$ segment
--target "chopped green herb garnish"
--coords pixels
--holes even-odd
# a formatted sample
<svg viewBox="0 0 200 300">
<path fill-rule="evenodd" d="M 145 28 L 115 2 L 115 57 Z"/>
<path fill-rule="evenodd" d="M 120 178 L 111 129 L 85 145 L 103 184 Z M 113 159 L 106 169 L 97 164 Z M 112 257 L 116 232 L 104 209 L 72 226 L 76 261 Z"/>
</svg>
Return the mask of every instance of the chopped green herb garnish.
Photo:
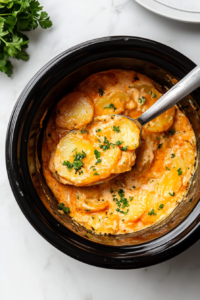
<svg viewBox="0 0 200 300">
<path fill-rule="evenodd" d="M 100 163 L 101 163 L 102 159 L 97 159 L 96 163 L 94 164 L 96 165 Z"/>
<path fill-rule="evenodd" d="M 119 126 L 113 126 L 113 131 L 116 131 L 118 134 L 120 131 Z"/>
<path fill-rule="evenodd" d="M 166 169 L 166 170 L 170 170 L 167 166 Z"/>
<path fill-rule="evenodd" d="M 126 207 L 129 207 L 129 202 L 128 204 L 127 198 L 124 197 L 124 193 L 123 189 L 119 189 L 118 192 L 118 194 L 120 198 L 120 201 L 119 199 L 118 201 L 116 197 L 116 204 L 119 206 L 117 207 L 121 207 L 122 205 L 122 209 Z"/>
<path fill-rule="evenodd" d="M 173 152 L 171 155 L 171 158 L 174 158 L 175 156 L 175 154 Z"/>
<path fill-rule="evenodd" d="M 63 161 L 63 163 L 62 164 L 67 167 L 68 171 L 69 170 L 73 168 L 73 163 L 71 163 L 68 161 Z"/>
<path fill-rule="evenodd" d="M 114 192 L 112 188 L 110 189 L 110 193 L 113 193 Z"/>
<path fill-rule="evenodd" d="M 80 130 L 81 134 L 85 134 L 86 132 L 86 134 L 90 132 L 88 130 L 84 130 L 82 129 Z"/>
<path fill-rule="evenodd" d="M 122 152 L 123 151 L 127 151 L 127 150 L 129 146 L 125 146 L 127 147 L 121 147 Z"/>
<path fill-rule="evenodd" d="M 148 215 L 151 215 L 149 216 L 153 215 L 157 215 L 154 210 L 153 208 L 149 213 L 148 211 Z"/>
<path fill-rule="evenodd" d="M 82 150 L 82 153 L 78 152 L 80 153 L 76 153 L 76 155 L 73 155 L 75 161 L 78 160 L 80 160 L 86 157 L 86 155 L 85 151 Z"/>
<path fill-rule="evenodd" d="M 100 152 L 96 149 L 95 148 L 94 152 L 96 159 L 100 158 Z"/>
<path fill-rule="evenodd" d="M 64 211 L 66 213 L 70 213 L 70 208 L 69 207 L 65 207 L 65 204 L 64 203 L 60 203 L 58 206 L 59 209 Z"/>
<path fill-rule="evenodd" d="M 175 196 L 175 192 L 171 193 L 169 192 L 170 197 L 171 196 Z"/>
<path fill-rule="evenodd" d="M 70 169 L 74 168 L 76 174 L 83 166 L 83 162 L 81 160 L 86 157 L 86 154 L 83 150 L 81 154 L 80 151 L 78 154 L 76 151 L 76 155 L 73 155 L 74 159 L 74 161 L 75 162 L 71 163 L 68 161 L 63 161 L 63 163 L 62 164 L 67 167 L 68 170 L 72 170 Z M 82 170 L 80 173 L 79 171 L 79 175 L 83 173 Z"/>
<path fill-rule="evenodd" d="M 73 152 L 78 149 L 76 148 L 73 150 L 71 151 Z"/>
<path fill-rule="evenodd" d="M 152 99 L 153 98 L 157 97 L 157 95 L 151 91 L 150 92 L 149 94 L 151 95 Z"/>
<path fill-rule="evenodd" d="M 172 130 L 168 131 L 168 135 L 174 135 L 176 131 L 174 130 L 176 129 L 170 129 Z"/>
<path fill-rule="evenodd" d="M 99 88 L 98 93 L 99 91 L 99 96 L 101 96 L 102 97 L 104 93 L 103 89 Z"/>
<path fill-rule="evenodd" d="M 110 144 L 109 141 L 108 141 L 106 136 L 104 136 L 104 144 Z"/>
<path fill-rule="evenodd" d="M 108 105 L 110 106 L 105 106 L 104 109 L 109 109 L 113 108 L 115 112 L 116 108 L 117 109 L 112 102 L 111 104 Z"/>
<path fill-rule="evenodd" d="M 131 186 L 134 188 L 136 188 L 136 186 Z"/>
<path fill-rule="evenodd" d="M 59 205 L 58 203 L 58 208 L 62 210 L 62 208 L 66 205 L 64 203 L 60 203 Z"/>
<path fill-rule="evenodd" d="M 96 172 L 92 175 L 100 175 L 100 174 Z"/>
<path fill-rule="evenodd" d="M 73 168 L 76 170 L 78 170 L 83 167 L 83 162 L 78 160 L 77 160 L 73 162 Z"/>
<path fill-rule="evenodd" d="M 121 211 L 118 207 L 116 210 L 116 211 L 125 215 L 127 215 L 129 211 L 129 209 L 127 209 L 126 213 L 125 211 Z"/>
<path fill-rule="evenodd" d="M 90 217 L 93 219 L 94 219 L 94 217 Z"/>
<path fill-rule="evenodd" d="M 142 96 L 142 97 L 139 98 L 139 103 L 142 105 L 144 105 L 146 101 L 146 98 Z"/>
<path fill-rule="evenodd" d="M 160 138 L 158 137 L 155 138 L 158 140 L 160 140 Z"/>
<path fill-rule="evenodd" d="M 68 207 L 63 207 L 63 211 L 66 213 L 70 213 L 70 208 Z"/>
<path fill-rule="evenodd" d="M 96 132 L 100 132 L 102 130 L 100 128 L 96 130 Z"/>
<path fill-rule="evenodd" d="M 154 180 L 151 180 L 150 183 L 154 182 Z"/>
<path fill-rule="evenodd" d="M 134 198 L 129 196 L 130 201 L 134 200 L 132 199 Z"/>
<path fill-rule="evenodd" d="M 108 145 L 102 145 L 98 146 L 102 149 L 104 150 L 102 151 L 105 151 L 109 149 L 110 149 L 110 144 Z"/>
<path fill-rule="evenodd" d="M 166 138 L 165 134 L 164 136 L 163 134 L 163 138 Z"/>
<path fill-rule="evenodd" d="M 85 209 L 85 211 L 90 211 L 90 209 Z"/>
<path fill-rule="evenodd" d="M 111 143 L 108 141 L 106 136 L 104 136 L 104 144 L 106 145 L 100 145 L 99 147 L 105 151 L 109 149 L 110 149 L 110 147 Z"/>
<path fill-rule="evenodd" d="M 116 145 L 121 145 L 124 141 L 118 141 L 117 140 Z"/>
<path fill-rule="evenodd" d="M 163 209 L 164 205 L 165 204 L 160 204 L 158 210 L 159 210 Z"/>
<path fill-rule="evenodd" d="M 162 146 L 162 143 L 161 142 L 158 146 L 159 150 Z"/>
<path fill-rule="evenodd" d="M 77 195 L 77 199 L 79 199 L 79 195 Z"/>
<path fill-rule="evenodd" d="M 182 175 L 183 171 L 182 173 L 181 168 L 180 168 L 176 171 L 178 172 L 178 176 Z"/>
</svg>

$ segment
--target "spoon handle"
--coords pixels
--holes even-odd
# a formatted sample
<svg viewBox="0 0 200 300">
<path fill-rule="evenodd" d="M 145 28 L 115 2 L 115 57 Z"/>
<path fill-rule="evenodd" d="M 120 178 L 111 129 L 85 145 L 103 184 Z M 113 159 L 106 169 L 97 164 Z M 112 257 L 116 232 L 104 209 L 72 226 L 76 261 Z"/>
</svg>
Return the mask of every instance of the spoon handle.
<svg viewBox="0 0 200 300">
<path fill-rule="evenodd" d="M 188 74 L 168 91 L 155 103 L 144 113 L 138 118 L 138 120 L 142 126 L 154 119 L 160 115 L 173 106 L 179 101 L 200 86 L 200 66 L 197 66 Z"/>
</svg>

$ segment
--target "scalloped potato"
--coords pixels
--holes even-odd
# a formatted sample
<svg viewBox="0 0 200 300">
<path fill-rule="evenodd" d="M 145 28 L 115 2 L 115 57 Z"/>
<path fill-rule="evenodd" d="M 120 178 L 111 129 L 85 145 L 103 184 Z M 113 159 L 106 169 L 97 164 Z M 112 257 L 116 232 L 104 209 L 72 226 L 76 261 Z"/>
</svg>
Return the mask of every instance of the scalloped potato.
<svg viewBox="0 0 200 300">
<path fill-rule="evenodd" d="M 71 130 L 74 129 L 78 129 L 89 123 L 92 119 L 94 114 L 94 110 L 93 103 L 90 97 L 84 94 L 86 93 L 76 91 L 71 93 L 66 96 L 57 104 L 56 111 L 56 117 L 55 122 L 57 126 Z"/>
<path fill-rule="evenodd" d="M 135 149 L 139 146 L 140 132 L 137 126 L 129 120 L 120 116 L 104 116 L 96 118 L 95 122 L 90 124 L 85 128 L 75 132 L 73 131 L 62 138 L 57 146 L 53 159 L 54 161 L 54 168 L 57 176 L 62 183 L 72 184 L 76 186 L 85 186 L 105 180 L 116 174 L 122 173 L 131 169 L 135 162 Z M 124 151 L 131 155 L 122 155 Z M 53 170 L 52 164 L 53 163 L 51 158 L 51 170 Z"/>
<path fill-rule="evenodd" d="M 70 93 L 58 102 L 48 122 L 43 141 L 42 153 L 43 173 L 47 183 L 58 201 L 58 211 L 63 214 L 69 214 L 74 221 L 97 234 L 121 234 L 134 232 L 151 226 L 167 217 L 176 207 L 186 193 L 193 175 L 196 155 L 196 141 L 193 129 L 187 117 L 175 106 L 144 126 L 141 135 L 141 142 L 137 157 L 135 151 L 139 145 L 139 131 L 132 122 L 117 115 L 122 114 L 136 119 L 158 100 L 162 95 L 160 87 L 152 80 L 144 75 L 128 70 L 110 70 L 91 75 L 84 80 Z M 94 184 L 105 179 L 110 180 L 99 185 Z M 94 122 L 90 123 L 93 117 L 97 117 Z M 112 179 L 113 174 L 121 174 Z"/>
</svg>

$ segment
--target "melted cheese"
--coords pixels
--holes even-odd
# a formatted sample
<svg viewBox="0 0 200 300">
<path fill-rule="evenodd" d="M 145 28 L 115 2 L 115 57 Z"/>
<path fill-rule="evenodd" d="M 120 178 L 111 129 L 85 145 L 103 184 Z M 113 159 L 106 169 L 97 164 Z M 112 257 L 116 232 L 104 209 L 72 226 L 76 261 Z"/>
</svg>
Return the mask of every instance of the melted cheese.
<svg viewBox="0 0 200 300">
<path fill-rule="evenodd" d="M 123 114 L 136 119 L 163 95 L 157 90 L 155 82 L 145 76 L 132 71 L 112 70 L 92 75 L 80 83 L 75 90 L 58 103 L 48 123 L 42 149 L 43 171 L 46 181 L 58 201 L 70 209 L 70 215 L 77 223 L 98 234 L 120 234 L 134 232 L 152 225 L 168 216 L 182 199 L 187 190 L 194 168 L 196 152 L 196 144 L 194 132 L 188 119 L 177 107 L 173 107 L 169 110 L 145 126 L 142 131 L 140 148 L 135 162 L 135 142 L 130 136 L 130 128 L 126 130 L 128 124 L 120 124 L 120 132 L 114 132 L 101 115 L 118 114 Z M 96 172 L 105 176 L 112 178 L 112 174 L 127 172 L 102 184 L 89 187 L 77 187 L 70 185 L 79 177 L 82 185 L 88 177 L 91 182 L 101 179 L 99 175 L 93 176 L 94 172 L 88 167 L 95 164 L 96 159 L 94 155 L 90 155 L 99 145 L 97 138 L 103 143 L 105 134 L 113 144 L 122 139 L 124 144 L 106 150 L 98 149 L 101 153 L 102 163 L 95 165 Z M 83 150 L 89 155 L 82 159 L 85 166 L 84 174 L 77 175 L 66 168 L 62 163 L 66 158 L 72 163 L 75 147 L 79 153 Z M 89 134 L 81 134 L 81 127 L 88 125 Z M 76 137 L 66 133 L 73 128 L 77 129 Z M 93 116 L 98 116 L 96 124 L 86 125 L 92 120 Z M 127 151 L 120 151 L 121 146 L 129 146 Z"/>
</svg>

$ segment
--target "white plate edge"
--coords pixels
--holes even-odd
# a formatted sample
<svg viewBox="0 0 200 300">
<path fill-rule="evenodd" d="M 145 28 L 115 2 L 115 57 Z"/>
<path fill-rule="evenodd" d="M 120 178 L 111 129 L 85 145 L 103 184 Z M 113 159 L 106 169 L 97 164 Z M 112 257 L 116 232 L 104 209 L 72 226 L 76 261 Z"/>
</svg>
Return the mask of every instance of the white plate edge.
<svg viewBox="0 0 200 300">
<path fill-rule="evenodd" d="M 190 19 L 186 20 L 179 17 L 175 17 L 168 15 L 165 14 L 159 11 L 155 11 L 155 9 L 153 9 L 145 3 L 144 4 L 143 0 L 135 0 L 135 2 L 136 2 L 148 10 L 158 15 L 162 16 L 166 18 L 175 20 L 181 22 L 187 23 L 200 24 L 200 20 L 199 18 L 199 21 Z M 180 13 L 183 12 L 185 14 L 195 14 L 190 12 L 186 13 L 188 12 L 179 11 Z M 154 2 L 159 6 L 163 5 L 157 2 Z M 174 13 L 175 9 L 168 7 L 166 8 L 169 9 L 173 10 Z M 198 14 L 200 18 L 200 13 L 195 13 L 196 15 Z M 150 1 L 152 0 L 148 0 Z"/>
</svg>

